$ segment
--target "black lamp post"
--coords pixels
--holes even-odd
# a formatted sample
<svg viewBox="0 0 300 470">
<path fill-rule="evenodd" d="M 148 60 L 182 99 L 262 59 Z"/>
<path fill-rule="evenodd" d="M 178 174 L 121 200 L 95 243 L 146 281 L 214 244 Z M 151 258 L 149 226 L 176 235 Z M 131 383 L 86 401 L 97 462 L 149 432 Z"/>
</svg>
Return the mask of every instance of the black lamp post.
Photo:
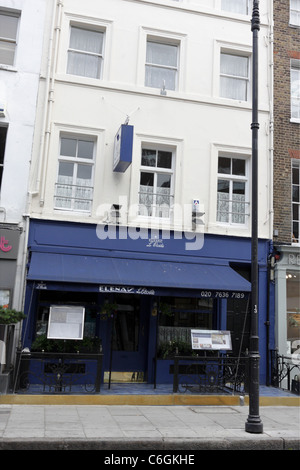
<svg viewBox="0 0 300 470">
<path fill-rule="evenodd" d="M 263 433 L 263 426 L 259 414 L 259 348 L 258 325 L 258 219 L 257 215 L 258 211 L 258 133 L 259 126 L 258 119 L 258 32 L 260 28 L 259 7 L 259 0 L 253 0 L 253 7 L 252 24 L 251 29 L 253 33 L 253 60 L 252 83 L 252 122 L 251 126 L 252 132 L 252 231 L 251 254 L 251 282 L 252 286 L 251 295 L 251 329 L 250 333 L 249 368 L 249 413 L 245 428 L 246 432 L 253 433 Z"/>
</svg>

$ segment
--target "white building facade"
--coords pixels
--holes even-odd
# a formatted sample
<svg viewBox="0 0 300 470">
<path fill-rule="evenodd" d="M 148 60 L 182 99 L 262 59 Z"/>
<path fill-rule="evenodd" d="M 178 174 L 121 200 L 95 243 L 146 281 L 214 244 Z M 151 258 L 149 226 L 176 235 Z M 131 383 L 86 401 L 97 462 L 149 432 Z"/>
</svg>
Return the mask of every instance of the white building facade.
<svg viewBox="0 0 300 470">
<path fill-rule="evenodd" d="M 247 313 L 250 287 L 251 187 L 252 52 L 251 11 L 248 1 L 196 0 L 107 0 L 96 1 L 61 0 L 48 3 L 46 36 L 40 85 L 30 181 L 30 209 L 29 262 L 26 305 L 32 308 L 23 344 L 29 345 L 47 329 L 50 308 L 62 302 L 71 309 L 74 302 L 85 308 L 85 328 L 101 339 L 104 353 L 104 370 L 108 371 L 109 339 L 113 330 L 113 372 L 140 372 L 149 382 L 153 381 L 153 365 L 160 343 L 180 340 L 194 328 L 213 330 L 231 329 L 234 352 L 238 351 L 246 332 L 235 321 L 235 312 L 242 310 L 244 318 Z M 266 374 L 266 332 L 264 323 L 269 315 L 269 292 L 267 266 L 272 230 L 272 79 L 271 2 L 262 2 L 259 41 L 259 260 L 261 353 L 264 357 L 262 371 Z M 118 318 L 113 325 L 98 316 L 104 302 L 117 304 Z M 161 304 L 168 305 L 173 314 L 171 321 L 159 310 Z"/>
<path fill-rule="evenodd" d="M 46 1 L 2 0 L 0 4 L 0 131 L 1 135 L 0 164 L 0 227 L 1 233 L 0 256 L 0 305 L 7 305 L 11 308 L 21 310 L 24 302 L 24 265 L 26 258 L 28 229 L 29 225 L 27 198 L 29 175 L 35 122 L 37 95 L 38 91 L 43 43 Z"/>
</svg>

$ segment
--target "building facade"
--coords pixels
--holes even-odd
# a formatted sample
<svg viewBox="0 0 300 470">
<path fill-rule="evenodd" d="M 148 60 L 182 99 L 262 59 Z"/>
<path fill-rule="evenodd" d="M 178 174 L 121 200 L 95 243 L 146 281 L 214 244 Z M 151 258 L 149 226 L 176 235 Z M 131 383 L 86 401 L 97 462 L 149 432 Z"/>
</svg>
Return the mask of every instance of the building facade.
<svg viewBox="0 0 300 470">
<path fill-rule="evenodd" d="M 149 382 L 155 381 L 157 353 L 168 345 L 190 344 L 191 328 L 210 331 L 231 330 L 232 354 L 246 354 L 248 346 L 251 251 L 251 89 L 252 37 L 248 2 L 173 0 L 111 0 L 93 1 L 63 0 L 49 4 L 48 20 L 37 110 L 32 170 L 30 178 L 30 231 L 28 243 L 27 290 L 25 308 L 28 315 L 24 327 L 23 345 L 31 348 L 34 341 L 53 327 L 58 338 L 70 338 L 72 328 L 76 339 L 87 336 L 100 338 L 104 357 L 104 371 L 137 373 Z M 270 19 L 272 2 L 264 2 L 261 7 L 259 98 L 259 230 L 259 325 L 262 380 L 266 380 L 269 338 L 273 337 L 268 323 L 274 324 L 273 287 L 269 281 L 268 258 L 272 249 L 272 172 L 270 155 L 272 98 L 270 94 L 272 51 Z M 81 320 L 74 327 L 75 307 L 81 307 Z M 64 326 L 57 320 L 64 307 Z M 166 374 L 158 379 L 166 382 Z"/>
<path fill-rule="evenodd" d="M 300 211 L 299 187 L 300 183 L 299 175 L 300 149 L 300 102 L 299 98 L 300 86 L 300 56 L 299 39 L 300 17 L 300 4 L 296 1 L 282 2 L 274 0 L 274 7 L 274 244 L 278 252 L 278 260 L 276 268 L 276 345 L 280 353 L 284 355 L 295 353 L 300 344 L 300 320 L 299 313 L 300 275 L 299 271 L 300 263 L 299 247 Z"/>
<path fill-rule="evenodd" d="M 2 0 L 0 4 L 0 305 L 4 305 L 17 310 L 22 310 L 24 303 L 24 297 L 25 269 L 29 223 L 27 200 L 28 184 L 35 122 L 37 94 L 38 90 L 44 32 L 45 9 L 46 1 Z"/>
</svg>

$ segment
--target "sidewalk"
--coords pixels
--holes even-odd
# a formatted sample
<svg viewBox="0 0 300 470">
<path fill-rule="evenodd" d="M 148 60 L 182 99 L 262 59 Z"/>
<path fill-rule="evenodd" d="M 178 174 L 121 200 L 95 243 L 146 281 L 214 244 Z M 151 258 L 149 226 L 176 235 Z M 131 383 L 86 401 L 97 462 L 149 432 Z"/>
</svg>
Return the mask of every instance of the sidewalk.
<svg viewBox="0 0 300 470">
<path fill-rule="evenodd" d="M 250 434 L 244 431 L 250 408 L 246 405 L 232 406 L 191 406 L 174 405 L 170 406 L 108 405 L 52 405 L 0 404 L 0 450 L 62 450 L 147 451 L 157 450 L 164 451 L 187 451 L 192 453 L 198 450 L 300 450 L 300 406 L 260 406 L 260 417 L 263 423 L 263 434 Z"/>
</svg>

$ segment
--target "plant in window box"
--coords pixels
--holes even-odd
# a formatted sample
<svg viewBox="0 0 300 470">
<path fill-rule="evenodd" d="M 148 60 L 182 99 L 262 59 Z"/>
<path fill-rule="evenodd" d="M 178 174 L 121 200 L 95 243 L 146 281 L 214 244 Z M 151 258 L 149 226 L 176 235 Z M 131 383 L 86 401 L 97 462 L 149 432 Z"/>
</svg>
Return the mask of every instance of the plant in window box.
<svg viewBox="0 0 300 470">
<path fill-rule="evenodd" d="M 176 340 L 172 341 L 170 341 L 162 343 L 159 345 L 158 354 L 158 358 L 163 359 L 173 358 L 176 355 L 186 356 L 190 356 L 194 354 L 194 352 L 192 349 L 190 344 L 184 341 Z"/>
<path fill-rule="evenodd" d="M 45 352 L 62 353 L 96 353 L 100 352 L 101 342 L 100 338 L 94 337 L 85 337 L 81 340 L 50 339 L 44 334 L 36 337 L 34 341 L 31 346 L 31 352 L 39 352 L 43 351 Z"/>
<path fill-rule="evenodd" d="M 27 317 L 22 313 L 24 312 L 17 311 L 13 309 L 8 308 L 8 305 L 2 305 L 4 306 L 0 306 L 0 324 L 15 324 L 21 321 Z"/>
</svg>

